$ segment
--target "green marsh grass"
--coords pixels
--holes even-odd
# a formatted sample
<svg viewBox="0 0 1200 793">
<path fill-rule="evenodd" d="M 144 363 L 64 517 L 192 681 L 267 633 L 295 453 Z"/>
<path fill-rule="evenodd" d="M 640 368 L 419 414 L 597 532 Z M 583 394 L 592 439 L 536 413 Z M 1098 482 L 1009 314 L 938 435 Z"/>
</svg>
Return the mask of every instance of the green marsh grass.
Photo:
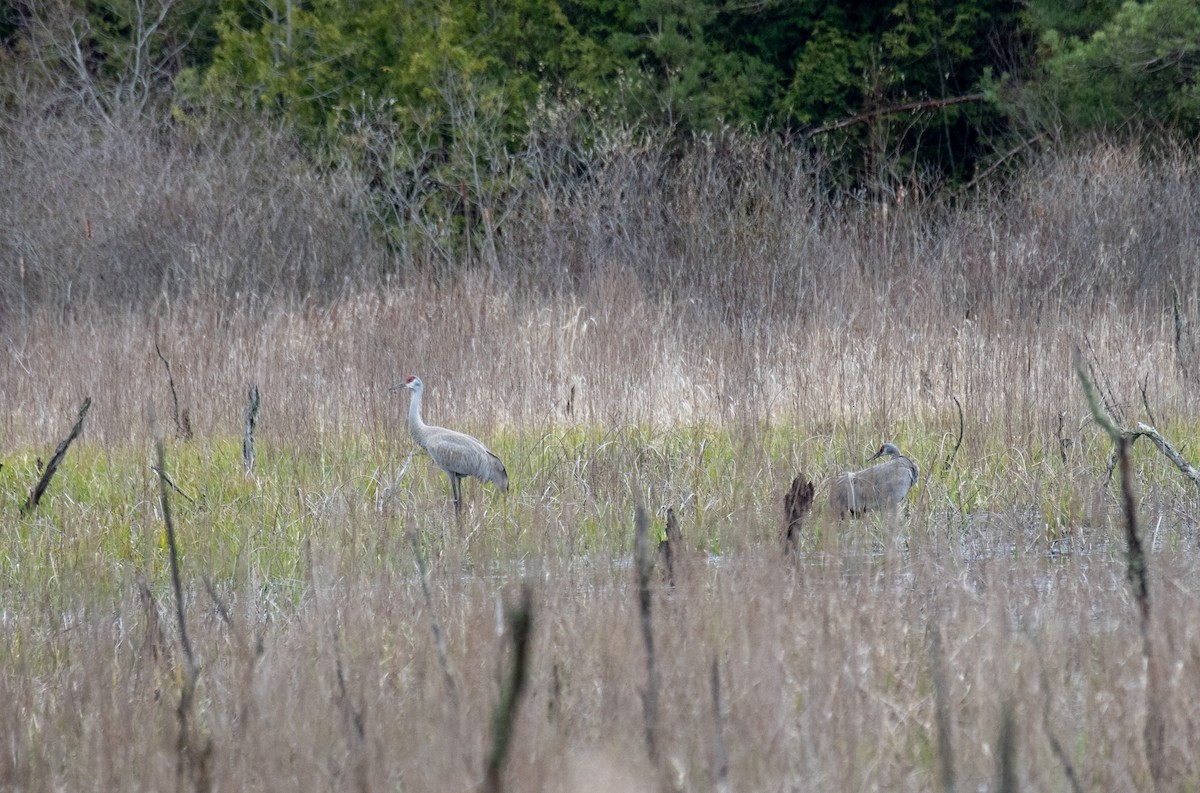
<svg viewBox="0 0 1200 793">
<path fill-rule="evenodd" d="M 463 522 L 455 521 L 444 474 L 417 453 L 399 422 L 385 438 L 259 439 L 257 476 L 244 476 L 236 436 L 169 443 L 168 471 L 195 503 L 173 499 L 193 640 L 203 661 L 199 695 L 204 731 L 213 738 L 217 779 L 250 788 L 290 784 L 306 790 L 314 776 L 344 781 L 362 767 L 371 787 L 470 785 L 480 771 L 505 640 L 496 633 L 497 598 L 513 599 L 519 581 L 533 582 L 537 611 L 529 699 L 518 721 L 509 773 L 544 789 L 585 789 L 588 776 L 640 786 L 651 772 L 639 755 L 638 646 L 630 553 L 633 504 L 678 511 L 693 564 L 675 592 L 656 594 L 665 757 L 684 790 L 703 786 L 709 772 L 705 660 L 715 652 L 727 681 L 731 775 L 753 788 L 800 776 L 839 788 L 926 786 L 938 777 L 924 628 L 934 618 L 945 630 L 956 736 L 955 761 L 964 782 L 987 779 L 1000 704 L 1011 695 L 1017 703 L 1019 773 L 1027 780 L 1061 780 L 1040 728 L 1040 698 L 1051 697 L 1051 723 L 1090 785 L 1139 785 L 1148 778 L 1128 738 L 1140 708 L 1135 623 L 1124 592 L 1120 554 L 1082 552 L 1051 562 L 1047 530 L 1108 546 L 1119 536 L 1108 515 L 1060 514 L 1081 480 L 1103 478 L 1107 450 L 1097 438 L 1082 438 L 1066 470 L 1054 448 L 1020 451 L 994 438 L 982 458 L 960 454 L 947 472 L 941 427 L 912 421 L 891 435 L 920 461 L 924 476 L 894 528 L 873 517 L 840 527 L 818 512 L 814 526 L 837 537 L 833 544 L 806 544 L 797 569 L 782 566 L 776 546 L 783 488 L 800 467 L 816 479 L 869 457 L 873 444 L 851 449 L 790 424 L 542 429 L 495 428 L 493 446 L 509 461 L 513 490 L 504 495 L 470 481 Z M 113 449 L 86 442 L 72 450 L 37 514 L 17 519 L 11 497 L 3 532 L 5 716 L 21 752 L 8 777 L 30 783 L 105 780 L 114 788 L 169 777 L 170 704 L 158 704 L 152 692 L 176 689 L 165 553 L 148 452 L 135 443 Z M 1177 507 L 1188 495 L 1158 457 L 1139 445 L 1136 457 L 1147 511 L 1164 511 L 1163 550 L 1153 558 L 1164 631 L 1176 630 L 1192 594 L 1193 553 L 1161 554 L 1196 541 Z M 334 706 L 334 652 L 340 652 L 352 703 L 366 712 L 367 746 L 350 741 Z M 142 652 L 148 625 L 133 586 L 139 571 L 149 579 L 164 637 L 157 661 Z M 441 623 L 461 713 L 451 714 L 428 628 L 431 616 Z M 429 558 L 434 614 L 420 595 L 406 533 L 416 531 Z M 6 457 L 3 486 L 17 493 L 33 476 L 32 451 Z M 1189 745 L 1188 708 L 1172 721 L 1180 753 Z M 208 576 L 233 621 L 227 625 L 200 581 Z M 37 746 L 72 746 L 69 765 Z M 1029 674 L 1041 665 L 1050 669 L 1051 693 Z M 385 502 L 381 492 L 407 460 L 408 467 Z M 1197 427 L 1178 423 L 1170 429 L 1191 443 Z M 976 502 L 955 501 L 970 482 Z M 1026 509 L 1040 525 L 1021 526 Z"/>
</svg>

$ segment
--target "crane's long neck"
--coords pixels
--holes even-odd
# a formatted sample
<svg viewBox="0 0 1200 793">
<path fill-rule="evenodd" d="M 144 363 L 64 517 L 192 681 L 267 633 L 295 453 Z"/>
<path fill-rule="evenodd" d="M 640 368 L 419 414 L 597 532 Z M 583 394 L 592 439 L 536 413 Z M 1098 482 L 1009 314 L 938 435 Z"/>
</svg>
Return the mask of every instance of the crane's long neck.
<svg viewBox="0 0 1200 793">
<path fill-rule="evenodd" d="M 418 390 L 414 390 L 411 397 L 408 415 L 408 426 L 411 434 L 416 442 L 423 448 L 425 448 L 428 431 L 428 427 L 422 419 L 420 410 L 422 393 Z"/>
</svg>

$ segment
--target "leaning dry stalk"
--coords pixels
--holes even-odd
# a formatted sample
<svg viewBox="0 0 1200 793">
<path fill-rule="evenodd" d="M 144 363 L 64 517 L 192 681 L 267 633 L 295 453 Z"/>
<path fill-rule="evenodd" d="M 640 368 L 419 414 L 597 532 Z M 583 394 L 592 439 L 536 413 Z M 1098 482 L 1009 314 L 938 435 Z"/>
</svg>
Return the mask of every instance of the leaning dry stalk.
<svg viewBox="0 0 1200 793">
<path fill-rule="evenodd" d="M 1052 728 L 1050 707 L 1051 697 L 1051 688 L 1046 670 L 1046 666 L 1040 648 L 1035 645 L 1037 651 L 1039 680 L 1039 696 L 1042 706 L 1042 719 L 1043 729 L 1048 738 L 1050 749 L 1061 766 L 1073 793 L 1082 793 L 1083 789 L 1070 758 Z"/>
<path fill-rule="evenodd" d="M 951 395 L 950 399 L 953 401 L 957 408 L 958 422 L 958 432 L 955 444 L 952 450 L 947 456 L 943 464 L 943 472 L 948 473 L 951 469 L 959 451 L 962 445 L 964 434 L 964 417 L 961 403 L 956 396 Z"/>
<path fill-rule="evenodd" d="M 423 594 L 430 617 L 430 625 L 439 664 L 443 674 L 447 693 L 454 711 L 457 715 L 459 709 L 457 690 L 453 676 L 450 671 L 445 643 L 435 609 L 429 584 L 429 573 L 427 564 L 420 546 L 420 541 L 418 533 L 414 530 L 409 532 L 410 544 L 414 552 L 414 560 L 419 576 Z"/>
<path fill-rule="evenodd" d="M 528 675 L 528 657 L 532 623 L 532 590 L 526 583 L 522 588 L 520 605 L 509 610 L 508 616 L 513 650 L 512 663 L 493 717 L 492 736 L 492 747 L 488 757 L 483 790 L 487 793 L 502 793 L 501 774 L 508 754 L 517 712 Z"/>
<path fill-rule="evenodd" d="M 1013 702 L 1011 697 L 1003 704 L 996 754 L 996 788 L 999 793 L 1017 793 L 1018 787 L 1016 776 L 1016 732 Z"/>
<path fill-rule="evenodd" d="M 939 774 L 943 792 L 952 793 L 955 789 L 955 772 L 953 760 L 951 723 L 949 695 L 941 633 L 937 623 L 931 621 L 929 625 L 929 647 L 935 706 L 935 717 L 937 728 L 937 749 L 939 764 Z"/>
<path fill-rule="evenodd" d="M 362 708 L 352 701 L 346 682 L 340 643 L 340 628 L 336 617 L 331 630 L 335 672 L 335 681 L 337 686 L 336 700 L 340 706 L 354 760 L 353 765 L 353 773 L 357 790 L 364 793 L 369 789 L 366 777 L 366 758 L 364 752 L 364 746 L 366 742 L 366 719 Z"/>
<path fill-rule="evenodd" d="M 212 786 L 209 772 L 213 746 L 210 738 L 199 739 L 193 735 L 194 721 L 194 697 L 199 671 L 187 633 L 183 594 L 175 531 L 170 509 L 163 440 L 160 436 L 156 441 L 157 471 L 159 475 L 160 497 L 167 541 L 172 583 L 176 604 L 176 613 L 184 659 L 186 663 L 177 711 L 179 730 L 176 747 L 178 761 L 177 774 L 181 781 L 185 773 L 189 776 L 196 791 L 207 791 Z"/>
<path fill-rule="evenodd" d="M 1173 279 L 1170 285 L 1172 299 L 1174 336 L 1174 347 L 1177 365 L 1185 380 L 1191 378 L 1188 366 L 1190 357 L 1190 332 L 1187 321 L 1182 309 L 1179 290 Z"/>
<path fill-rule="evenodd" d="M 713 751 L 714 773 L 714 787 L 717 793 L 726 793 L 730 788 L 728 778 L 728 753 L 724 738 L 723 712 L 720 682 L 719 664 L 714 655 L 711 665 L 711 692 L 713 701 L 715 729 Z"/>
</svg>

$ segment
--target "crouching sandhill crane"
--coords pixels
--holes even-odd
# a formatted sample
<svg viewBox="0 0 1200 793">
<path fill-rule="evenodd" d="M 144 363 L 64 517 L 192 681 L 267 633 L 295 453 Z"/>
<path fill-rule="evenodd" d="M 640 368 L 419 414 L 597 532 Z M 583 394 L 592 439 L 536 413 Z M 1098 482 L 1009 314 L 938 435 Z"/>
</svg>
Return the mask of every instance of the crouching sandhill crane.
<svg viewBox="0 0 1200 793">
<path fill-rule="evenodd" d="M 410 376 L 404 382 L 393 385 L 392 390 L 408 389 L 412 391 L 408 414 L 408 426 L 414 441 L 428 453 L 436 465 L 443 469 L 450 479 L 456 512 L 461 512 L 461 480 L 469 475 L 486 482 L 490 481 L 499 487 L 501 491 L 506 491 L 508 486 L 507 472 L 500 459 L 481 442 L 470 435 L 445 428 L 426 425 L 422 418 L 420 411 L 424 385 L 419 377 Z"/>
<path fill-rule="evenodd" d="M 916 465 L 891 443 L 884 443 L 870 460 L 886 456 L 887 460 L 860 471 L 842 473 L 835 477 L 830 486 L 830 504 L 839 517 L 858 516 L 869 510 L 894 509 L 917 482 L 919 473 Z"/>
</svg>

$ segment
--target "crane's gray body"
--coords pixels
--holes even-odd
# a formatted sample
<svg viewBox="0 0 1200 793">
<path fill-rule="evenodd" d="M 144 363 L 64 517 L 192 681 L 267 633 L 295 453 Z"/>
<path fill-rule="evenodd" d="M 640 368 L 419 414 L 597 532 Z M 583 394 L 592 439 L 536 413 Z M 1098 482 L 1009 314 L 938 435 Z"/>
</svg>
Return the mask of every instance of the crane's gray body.
<svg viewBox="0 0 1200 793">
<path fill-rule="evenodd" d="M 835 477 L 830 486 L 830 505 L 840 518 L 859 516 L 868 511 L 895 509 L 918 480 L 919 474 L 917 466 L 891 443 L 885 443 L 871 459 L 887 456 L 885 461 L 860 471 L 842 473 Z"/>
<path fill-rule="evenodd" d="M 403 388 L 413 391 L 408 412 L 408 427 L 415 442 L 428 453 L 433 460 L 449 477 L 456 509 L 461 509 L 461 480 L 469 475 L 496 485 L 504 492 L 508 486 L 507 472 L 501 460 L 477 439 L 467 434 L 444 428 L 425 424 L 420 413 L 423 384 L 419 377 L 412 377 L 395 388 Z"/>
</svg>

